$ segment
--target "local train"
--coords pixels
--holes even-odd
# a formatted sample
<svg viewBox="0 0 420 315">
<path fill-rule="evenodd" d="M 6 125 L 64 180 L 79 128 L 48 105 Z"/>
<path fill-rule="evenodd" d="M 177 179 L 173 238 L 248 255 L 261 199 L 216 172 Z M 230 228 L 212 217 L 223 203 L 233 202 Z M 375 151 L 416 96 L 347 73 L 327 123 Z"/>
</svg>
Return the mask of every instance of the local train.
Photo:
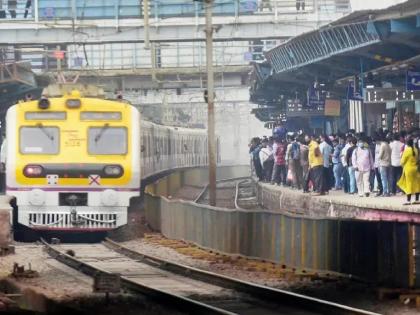
<svg viewBox="0 0 420 315">
<path fill-rule="evenodd" d="M 142 179 L 166 170 L 187 167 L 207 165 L 207 138 L 206 131 L 202 129 L 190 129 L 164 126 L 141 120 L 139 112 L 134 106 L 121 101 L 84 97 L 77 90 L 60 97 L 44 98 L 19 103 L 9 108 L 6 115 L 6 141 L 4 147 L 6 174 L 6 194 L 15 198 L 17 212 L 15 222 L 35 230 L 98 232 L 114 229 L 127 224 L 127 213 L 131 198 L 139 196 L 141 191 L 140 187 Z"/>
</svg>

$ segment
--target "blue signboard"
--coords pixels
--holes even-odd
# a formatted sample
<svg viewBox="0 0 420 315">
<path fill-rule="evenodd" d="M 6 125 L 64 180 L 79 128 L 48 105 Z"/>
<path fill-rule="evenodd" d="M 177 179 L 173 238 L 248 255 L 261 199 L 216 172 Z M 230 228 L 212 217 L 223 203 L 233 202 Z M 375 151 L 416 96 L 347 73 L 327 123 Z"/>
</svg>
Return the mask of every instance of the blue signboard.
<svg viewBox="0 0 420 315">
<path fill-rule="evenodd" d="M 46 18 L 54 18 L 55 16 L 55 8 L 51 7 L 47 7 L 43 9 L 43 11 L 42 16 Z"/>
<path fill-rule="evenodd" d="M 308 107 L 315 109 L 322 108 L 325 106 L 325 95 L 319 90 L 311 86 L 308 90 L 308 101 L 307 103 Z"/>
<path fill-rule="evenodd" d="M 406 78 L 406 87 L 407 91 L 411 91 L 420 90 L 420 72 L 411 71 L 407 71 Z"/>
</svg>

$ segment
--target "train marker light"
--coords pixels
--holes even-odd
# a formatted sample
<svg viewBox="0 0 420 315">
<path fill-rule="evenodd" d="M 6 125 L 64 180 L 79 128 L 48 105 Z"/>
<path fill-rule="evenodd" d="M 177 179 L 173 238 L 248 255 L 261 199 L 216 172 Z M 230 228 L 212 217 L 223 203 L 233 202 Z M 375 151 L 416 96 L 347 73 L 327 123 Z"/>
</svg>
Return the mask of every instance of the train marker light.
<svg viewBox="0 0 420 315">
<path fill-rule="evenodd" d="M 48 109 L 50 107 L 50 103 L 49 99 L 44 96 L 45 97 L 41 97 L 41 98 L 38 102 L 38 108 L 44 110 Z"/>
<path fill-rule="evenodd" d="M 74 108 L 80 108 L 81 104 L 81 100 L 79 99 L 68 99 L 67 101 L 66 99 L 66 104 L 67 108 L 73 109 Z"/>
<path fill-rule="evenodd" d="M 123 170 L 121 166 L 117 165 L 108 165 L 104 167 L 104 172 L 106 175 L 114 177 L 118 177 L 122 175 L 123 174 Z"/>
<path fill-rule="evenodd" d="M 43 170 L 42 166 L 38 165 L 28 165 L 24 168 L 23 172 L 26 177 L 38 177 L 42 175 L 43 171 Z"/>
</svg>

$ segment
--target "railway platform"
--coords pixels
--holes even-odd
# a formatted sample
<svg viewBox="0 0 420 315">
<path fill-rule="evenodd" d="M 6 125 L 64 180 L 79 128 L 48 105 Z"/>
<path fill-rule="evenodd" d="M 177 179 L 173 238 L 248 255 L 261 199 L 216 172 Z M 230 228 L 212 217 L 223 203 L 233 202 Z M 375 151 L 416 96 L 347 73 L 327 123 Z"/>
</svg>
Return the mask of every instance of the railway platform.
<svg viewBox="0 0 420 315">
<path fill-rule="evenodd" d="M 270 211 L 287 213 L 311 218 L 326 219 L 350 219 L 366 221 L 380 221 L 420 223 L 420 205 L 414 205 L 404 206 L 405 196 L 400 195 L 389 197 L 360 197 L 356 195 L 345 194 L 343 191 L 330 191 L 329 194 L 322 196 L 313 196 L 308 193 L 282 186 L 277 186 L 266 183 L 258 183 L 258 195 L 261 205 L 266 209 Z"/>
</svg>

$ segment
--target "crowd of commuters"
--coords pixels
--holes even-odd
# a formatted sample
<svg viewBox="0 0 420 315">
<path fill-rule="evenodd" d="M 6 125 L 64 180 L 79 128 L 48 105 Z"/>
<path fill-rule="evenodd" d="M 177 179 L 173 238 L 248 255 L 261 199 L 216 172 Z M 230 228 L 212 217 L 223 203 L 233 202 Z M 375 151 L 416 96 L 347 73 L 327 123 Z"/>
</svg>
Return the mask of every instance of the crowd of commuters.
<svg viewBox="0 0 420 315">
<path fill-rule="evenodd" d="M 407 200 L 404 205 L 420 203 L 420 165 L 419 152 L 420 130 L 415 130 L 395 134 L 385 131 L 380 131 L 369 137 L 362 133 L 356 134 L 353 130 L 347 133 L 329 136 L 325 135 L 318 136 L 300 133 L 294 134 L 288 133 L 284 127 L 279 127 L 274 130 L 272 137 L 252 138 L 249 148 L 256 176 L 261 180 L 276 185 L 290 186 L 295 189 L 301 189 L 307 193 L 311 191 L 313 195 L 325 195 L 331 190 L 341 190 L 349 194 L 357 194 L 361 197 L 368 197 L 373 195 L 377 197 L 386 197 L 405 193 Z"/>
</svg>

